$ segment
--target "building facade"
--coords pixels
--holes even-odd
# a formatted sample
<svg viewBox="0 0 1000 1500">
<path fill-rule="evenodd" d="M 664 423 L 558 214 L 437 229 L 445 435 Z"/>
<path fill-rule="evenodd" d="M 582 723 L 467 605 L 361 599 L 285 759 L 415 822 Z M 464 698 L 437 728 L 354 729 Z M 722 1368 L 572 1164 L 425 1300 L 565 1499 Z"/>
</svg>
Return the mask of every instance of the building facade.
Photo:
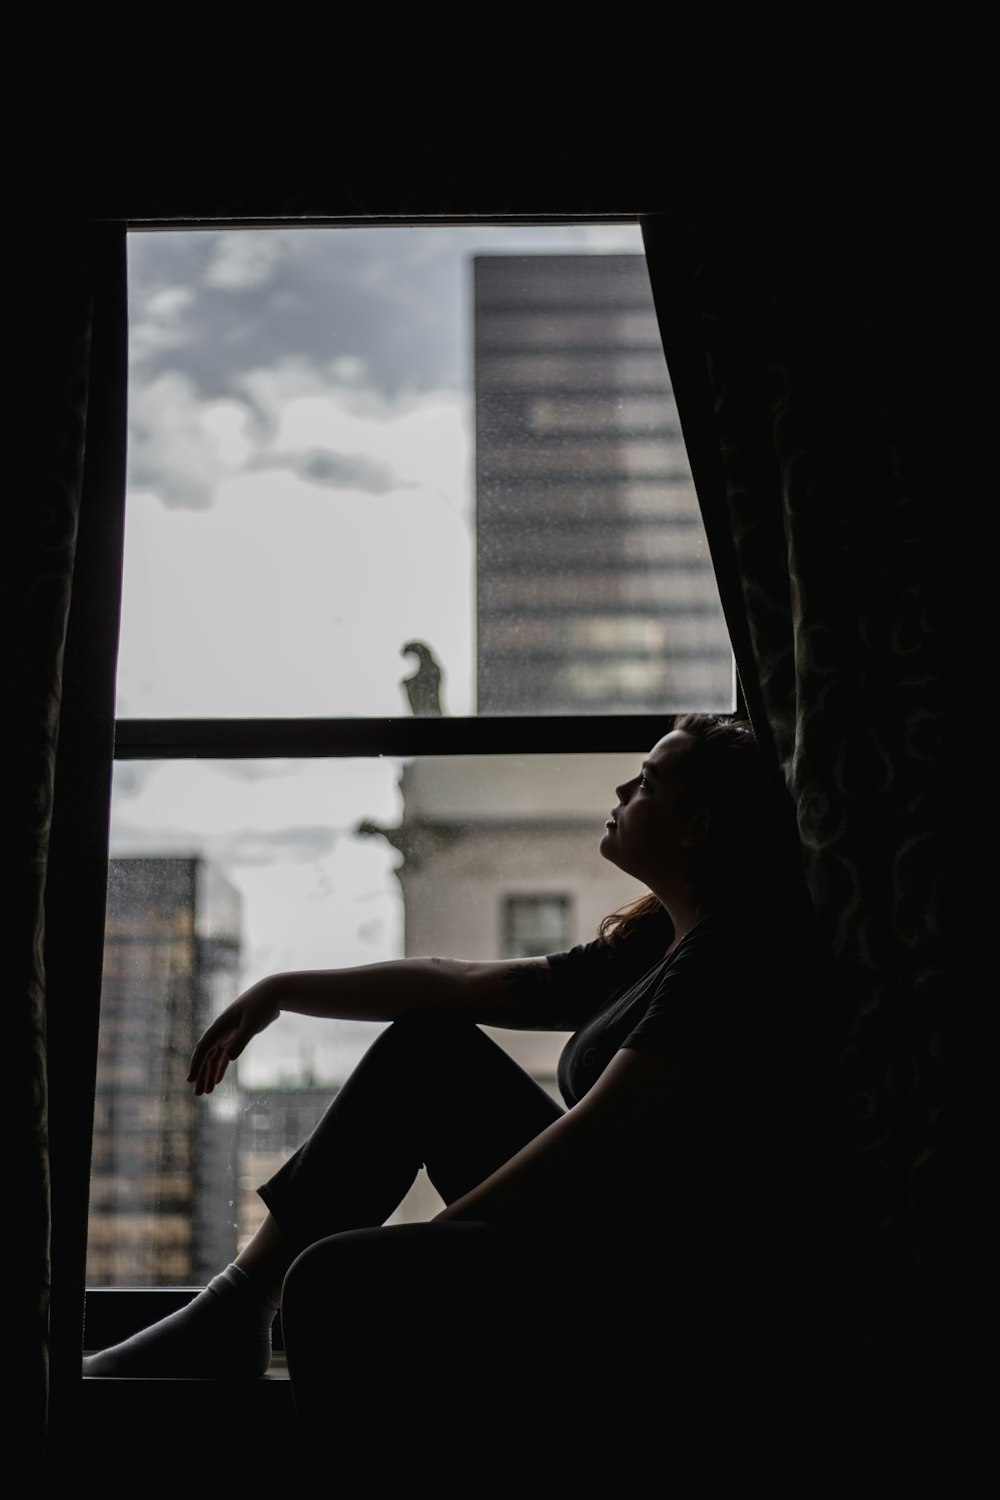
<svg viewBox="0 0 1000 1500">
<path fill-rule="evenodd" d="M 732 707 L 733 671 L 731 650 L 664 357 L 644 256 L 607 254 L 476 256 L 474 266 L 476 455 L 478 707 L 481 714 L 667 713 Z"/>
<path fill-rule="evenodd" d="M 191 1052 L 206 1024 L 237 993 L 240 952 L 240 897 L 209 863 L 199 858 L 119 858 L 110 860 L 91 1183 L 87 1276 L 90 1286 L 201 1284 L 233 1258 L 237 1241 L 238 1134 L 241 1110 L 238 1086 L 231 1075 L 208 1099 L 195 1099 L 187 1075 Z"/>
</svg>

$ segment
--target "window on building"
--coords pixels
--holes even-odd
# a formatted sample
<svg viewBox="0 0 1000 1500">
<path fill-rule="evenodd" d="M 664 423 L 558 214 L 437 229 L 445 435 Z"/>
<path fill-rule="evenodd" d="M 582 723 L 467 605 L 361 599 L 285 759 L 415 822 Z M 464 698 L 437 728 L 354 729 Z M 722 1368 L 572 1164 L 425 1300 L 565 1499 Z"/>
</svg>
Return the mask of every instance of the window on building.
<svg viewBox="0 0 1000 1500">
<path fill-rule="evenodd" d="M 572 898 L 565 894 L 546 893 L 538 895 L 511 895 L 504 898 L 503 924 L 504 932 L 504 957 L 519 958 L 564 951 L 573 942 Z"/>
<path fill-rule="evenodd" d="M 134 233 L 130 245 L 130 430 L 116 764 L 88 1279 L 91 1286 L 202 1282 L 246 1234 L 249 1158 L 312 1117 L 317 1098 L 343 1080 L 374 1028 L 285 1018 L 247 1051 L 226 1089 L 194 1102 L 183 1080 L 192 1039 L 232 995 L 269 971 L 359 963 L 423 952 L 485 957 L 553 951 L 590 938 L 602 916 L 638 891 L 595 853 L 615 785 L 663 730 L 663 716 L 691 708 L 731 711 L 735 702 L 733 663 L 660 343 L 636 224 L 477 225 Z M 556 1041 L 542 1038 L 527 1064 L 551 1079 Z"/>
</svg>

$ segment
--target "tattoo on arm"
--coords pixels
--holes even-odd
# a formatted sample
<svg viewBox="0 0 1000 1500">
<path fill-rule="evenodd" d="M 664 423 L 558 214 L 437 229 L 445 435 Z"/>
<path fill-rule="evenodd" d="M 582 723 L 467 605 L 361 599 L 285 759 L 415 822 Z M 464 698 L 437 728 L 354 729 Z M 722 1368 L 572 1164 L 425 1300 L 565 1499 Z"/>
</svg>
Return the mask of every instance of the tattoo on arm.
<svg viewBox="0 0 1000 1500">
<path fill-rule="evenodd" d="M 535 991 L 547 982 L 550 976 L 550 966 L 543 959 L 536 962 L 512 964 L 503 976 L 504 987 L 511 993 L 530 993 Z"/>
<path fill-rule="evenodd" d="M 503 985 L 506 993 L 523 1005 L 523 1017 L 526 1024 L 530 1025 L 532 1020 L 532 1001 L 551 983 L 551 971 L 547 962 L 543 960 L 537 962 L 512 964 L 503 975 Z"/>
</svg>

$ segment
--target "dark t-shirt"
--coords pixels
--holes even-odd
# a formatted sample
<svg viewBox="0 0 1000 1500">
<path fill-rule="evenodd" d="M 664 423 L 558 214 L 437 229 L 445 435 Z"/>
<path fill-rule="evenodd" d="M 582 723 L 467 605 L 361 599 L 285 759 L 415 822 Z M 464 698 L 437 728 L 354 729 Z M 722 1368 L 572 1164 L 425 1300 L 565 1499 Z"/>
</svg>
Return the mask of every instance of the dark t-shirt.
<svg viewBox="0 0 1000 1500">
<path fill-rule="evenodd" d="M 558 1081 L 568 1107 L 582 1099 L 621 1048 L 643 1051 L 671 1061 L 691 1086 L 665 1110 L 663 1125 L 614 1164 L 610 1192 L 602 1181 L 604 1213 L 584 1220 L 572 1253 L 587 1241 L 597 1260 L 582 1260 L 590 1288 L 613 1270 L 621 1307 L 639 1307 L 650 1329 L 661 1312 L 675 1341 L 682 1320 L 689 1319 L 696 1349 L 711 1349 L 710 1323 L 727 1339 L 755 1348 L 763 1330 L 775 1346 L 780 1323 L 791 1328 L 815 1290 L 807 1293 L 817 1242 L 813 1216 L 815 1059 L 807 1041 L 819 999 L 809 953 L 809 938 L 791 922 L 781 932 L 743 914 L 714 914 L 698 924 L 667 958 L 671 929 L 656 921 L 614 948 L 596 941 L 550 957 L 553 978 L 550 1023 L 574 1031 L 559 1060 Z"/>
<path fill-rule="evenodd" d="M 690 1246 L 709 1242 L 717 1249 L 772 1235 L 781 1204 L 794 1192 L 795 1154 L 803 1127 L 802 1088 L 807 1062 L 797 1043 L 798 1021 L 811 1003 L 799 941 L 792 932 L 763 940 L 759 923 L 737 914 L 708 916 L 666 957 L 672 933 L 668 923 L 651 922 L 647 929 L 611 948 L 598 940 L 549 957 L 553 978 L 550 1023 L 574 1031 L 560 1058 L 557 1082 L 568 1107 L 586 1094 L 621 1048 L 643 1051 L 671 1061 L 690 1086 L 636 1162 L 634 1176 L 622 1178 L 628 1213 L 635 1209 L 637 1223 L 659 1226 L 673 1241 L 681 1220 Z"/>
<path fill-rule="evenodd" d="M 765 1019 L 753 1005 L 751 974 L 755 969 L 754 935 L 744 923 L 709 916 L 693 929 L 669 956 L 665 954 L 672 935 L 668 924 L 652 924 L 649 932 L 611 948 L 598 940 L 548 957 L 553 976 L 553 1010 L 574 1033 L 561 1054 L 558 1072 L 559 1088 L 568 1106 L 579 1103 L 621 1047 L 650 1052 L 669 1059 L 713 1092 L 723 1079 L 732 1087 L 731 1071 L 747 1058 L 748 1032 L 767 1030 Z"/>
</svg>

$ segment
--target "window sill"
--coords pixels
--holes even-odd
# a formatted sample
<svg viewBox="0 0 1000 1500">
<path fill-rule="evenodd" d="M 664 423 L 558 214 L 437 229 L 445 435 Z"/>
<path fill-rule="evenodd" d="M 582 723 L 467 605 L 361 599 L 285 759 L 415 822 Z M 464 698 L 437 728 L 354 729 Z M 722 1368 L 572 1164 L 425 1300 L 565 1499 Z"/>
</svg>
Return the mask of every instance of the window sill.
<svg viewBox="0 0 1000 1500">
<path fill-rule="evenodd" d="M 262 1479 L 280 1456 L 295 1452 L 300 1440 L 285 1356 L 277 1352 L 267 1375 L 257 1380 L 227 1381 L 200 1379 L 135 1379 L 83 1376 L 77 1406 L 81 1446 L 119 1472 L 139 1464 L 147 1482 L 215 1477 Z"/>
<path fill-rule="evenodd" d="M 165 1387 L 182 1386 L 211 1386 L 216 1389 L 221 1385 L 233 1385 L 241 1394 L 245 1394 L 248 1390 L 270 1382 L 288 1382 L 287 1356 L 282 1351 L 274 1351 L 269 1372 L 258 1380 L 250 1380 L 243 1382 L 223 1382 L 213 1379 L 192 1377 L 176 1378 L 145 1377 L 141 1379 L 129 1377 L 83 1376 L 84 1383 L 88 1385 Z M 84 1355 L 97 1351 L 85 1350 Z"/>
</svg>

